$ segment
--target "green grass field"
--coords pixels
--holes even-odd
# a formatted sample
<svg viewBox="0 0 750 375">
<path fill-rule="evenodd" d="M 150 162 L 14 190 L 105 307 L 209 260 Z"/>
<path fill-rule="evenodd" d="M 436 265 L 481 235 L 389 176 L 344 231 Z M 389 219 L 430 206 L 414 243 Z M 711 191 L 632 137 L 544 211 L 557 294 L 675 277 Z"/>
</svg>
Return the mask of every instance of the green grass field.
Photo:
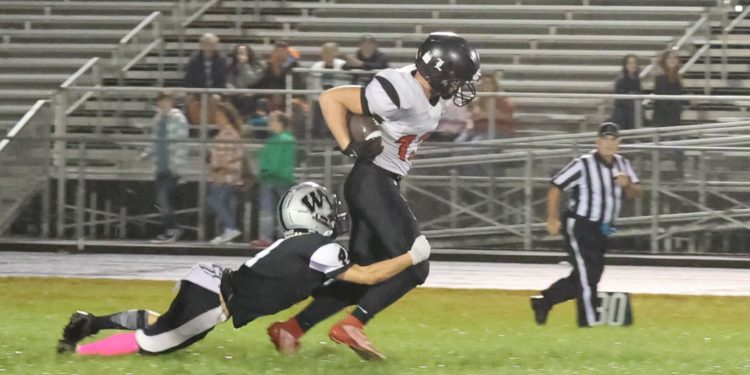
<svg viewBox="0 0 750 375">
<path fill-rule="evenodd" d="M 240 330 L 235 330 L 228 324 L 220 326 L 204 340 L 181 352 L 160 356 L 136 356 L 113 358 L 87 358 L 55 355 L 54 346 L 70 313 L 77 309 L 103 314 L 131 308 L 147 308 L 162 312 L 170 303 L 173 283 L 166 282 L 56 279 L 0 278 L 0 315 L 3 319 L 0 335 L 0 374 L 327 374 L 506 374 L 510 373 L 581 374 L 719 374 L 750 373 L 750 298 L 712 297 L 634 296 L 635 325 L 628 328 L 606 327 L 577 329 L 574 320 L 574 302 L 554 309 L 547 327 L 533 325 L 526 292 L 418 289 L 373 321 L 367 330 L 374 344 L 389 357 L 384 363 L 365 363 L 347 348 L 331 343 L 326 336 L 329 321 L 317 327 L 304 338 L 302 352 L 293 358 L 276 355 L 264 331 L 270 322 L 292 315 L 293 310 L 259 320 Z"/>
</svg>

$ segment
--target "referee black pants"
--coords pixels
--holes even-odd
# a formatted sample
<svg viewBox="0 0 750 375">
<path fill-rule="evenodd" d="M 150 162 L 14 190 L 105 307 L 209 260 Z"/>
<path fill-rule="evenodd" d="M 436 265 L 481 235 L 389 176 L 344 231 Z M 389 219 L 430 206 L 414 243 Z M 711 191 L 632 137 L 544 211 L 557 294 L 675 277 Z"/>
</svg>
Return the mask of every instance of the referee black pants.
<svg viewBox="0 0 750 375">
<path fill-rule="evenodd" d="M 370 161 L 358 160 L 347 179 L 344 188 L 345 197 L 352 220 L 352 228 L 350 236 L 350 260 L 356 264 L 365 265 L 396 257 L 407 252 L 420 233 L 417 221 L 407 203 L 400 193 L 397 176 L 375 165 Z M 305 330 L 347 306 L 357 304 L 358 308 L 353 312 L 354 316 L 365 323 L 379 312 L 425 281 L 429 272 L 429 263 L 425 261 L 410 268 L 382 283 L 369 287 L 337 281 L 317 291 L 313 295 L 316 299 L 296 318 Z"/>
<path fill-rule="evenodd" d="M 573 269 L 570 275 L 557 281 L 541 293 L 552 306 L 575 298 L 577 303 L 578 319 L 578 325 L 582 327 L 591 326 L 598 322 L 597 309 L 597 285 L 601 278 L 604 267 L 604 258 L 606 238 L 602 233 L 599 224 L 583 219 L 576 218 L 571 215 L 565 215 L 562 224 L 564 241 Z"/>
</svg>

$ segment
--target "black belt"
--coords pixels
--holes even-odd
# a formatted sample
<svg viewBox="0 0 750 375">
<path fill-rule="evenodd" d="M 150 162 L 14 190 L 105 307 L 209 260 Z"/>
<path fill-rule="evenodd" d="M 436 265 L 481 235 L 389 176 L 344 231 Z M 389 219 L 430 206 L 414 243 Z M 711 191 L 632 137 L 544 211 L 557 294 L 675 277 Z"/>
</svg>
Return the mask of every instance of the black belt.
<svg viewBox="0 0 750 375">
<path fill-rule="evenodd" d="M 396 182 L 400 182 L 403 178 L 404 176 L 397 173 L 392 172 L 385 169 L 376 165 L 373 163 L 372 165 L 380 170 L 389 177 L 396 181 Z"/>
<path fill-rule="evenodd" d="M 601 224 L 601 222 L 593 221 L 586 217 L 584 217 L 570 211 L 566 210 L 563 214 L 564 219 L 571 218 L 575 219 L 579 223 L 587 225 L 598 228 Z"/>
</svg>

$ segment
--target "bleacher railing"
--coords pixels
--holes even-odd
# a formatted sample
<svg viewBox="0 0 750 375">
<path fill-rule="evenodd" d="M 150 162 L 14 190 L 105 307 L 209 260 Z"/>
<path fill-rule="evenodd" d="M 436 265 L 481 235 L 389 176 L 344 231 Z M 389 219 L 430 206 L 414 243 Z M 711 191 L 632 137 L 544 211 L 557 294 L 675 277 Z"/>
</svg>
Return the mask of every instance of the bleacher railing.
<svg viewBox="0 0 750 375">
<path fill-rule="evenodd" d="M 412 200 L 425 232 L 449 245 L 459 239 L 481 246 L 505 246 L 513 248 L 534 249 L 550 241 L 543 232 L 544 194 L 550 175 L 571 157 L 593 148 L 594 133 L 572 134 L 492 140 L 470 143 L 426 143 L 420 153 L 412 172 L 402 185 L 403 193 Z M 714 233 L 748 227 L 750 216 L 747 204 L 750 176 L 742 169 L 750 155 L 750 121 L 623 131 L 625 145 L 622 152 L 634 161 L 647 193 L 646 197 L 625 209 L 620 233 L 615 237 L 646 241 L 641 248 L 661 253 L 679 247 L 683 252 L 711 249 L 706 244 Z M 153 223 L 156 215 L 132 217 L 110 210 L 87 206 L 86 181 L 96 178 L 97 167 L 87 165 L 87 154 L 96 151 L 92 144 L 104 141 L 120 144 L 120 149 L 134 149 L 131 157 L 136 158 L 136 148 L 154 140 L 148 137 L 90 136 L 58 135 L 48 140 L 78 145 L 58 157 L 78 160 L 75 168 L 57 164 L 58 196 L 65 197 L 66 180 L 76 180 L 75 204 L 58 201 L 58 236 L 65 238 L 74 227 L 75 238 L 93 236 L 96 232 L 83 230 L 131 220 Z M 301 142 L 301 147 L 309 150 L 297 171 L 299 179 L 315 179 L 333 188 L 340 187 L 352 161 L 332 150 L 332 139 L 321 142 Z M 174 141 L 190 143 L 197 153 L 193 153 L 194 175 L 187 177 L 199 185 L 196 206 L 187 210 L 198 215 L 198 221 L 186 227 L 195 231 L 199 240 L 205 240 L 209 221 L 205 210 L 206 154 L 211 141 L 202 129 L 199 138 Z M 479 96 L 507 96 L 567 98 L 690 100 L 716 101 L 739 100 L 742 96 L 679 96 L 513 93 L 479 93 Z M 211 94 L 272 94 L 318 95 L 318 90 L 235 90 L 172 88 L 173 92 L 199 94 L 205 110 Z M 120 95 L 149 96 L 162 89 L 138 87 L 90 87 L 72 86 L 65 89 L 72 92 L 116 93 Z M 675 159 L 679 153 L 684 160 L 683 176 L 678 175 Z M 243 144 L 252 155 L 261 145 L 245 140 Z M 64 118 L 64 107 L 57 106 L 56 113 Z M 205 130 L 209 124 L 205 115 L 200 128 Z M 148 180 L 150 173 L 148 168 L 140 174 Z M 64 218 L 73 210 L 73 222 Z M 123 169 L 119 178 L 127 177 Z"/>
</svg>

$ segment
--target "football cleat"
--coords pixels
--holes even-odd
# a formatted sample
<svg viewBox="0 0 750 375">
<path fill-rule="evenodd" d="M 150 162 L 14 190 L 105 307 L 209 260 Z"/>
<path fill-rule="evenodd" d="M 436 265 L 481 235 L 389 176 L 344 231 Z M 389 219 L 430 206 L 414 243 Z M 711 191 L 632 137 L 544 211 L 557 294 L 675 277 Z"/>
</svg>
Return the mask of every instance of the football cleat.
<svg viewBox="0 0 750 375">
<path fill-rule="evenodd" d="M 76 349 L 76 344 L 71 343 L 64 340 L 58 340 L 57 347 L 56 345 L 56 350 L 58 354 L 69 354 L 75 353 Z"/>
<path fill-rule="evenodd" d="M 530 299 L 531 307 L 534 312 L 535 321 L 537 325 L 542 325 L 546 324 L 547 319 L 549 312 L 551 309 L 547 300 L 545 300 L 543 296 L 531 296 Z"/>
<path fill-rule="evenodd" d="M 92 330 L 92 324 L 94 317 L 92 314 L 82 311 L 78 311 L 73 313 L 63 331 L 63 340 L 61 340 L 73 345 L 73 346 L 83 339 L 97 333 Z"/>
<path fill-rule="evenodd" d="M 385 356 L 379 352 L 374 348 L 365 334 L 361 323 L 357 324 L 351 324 L 350 320 L 355 318 L 346 318 L 333 326 L 329 332 L 329 338 L 337 343 L 346 345 L 350 348 L 362 358 L 368 361 L 377 361 L 385 359 Z"/>
<path fill-rule="evenodd" d="M 267 332 L 270 339 L 279 353 L 286 355 L 291 355 L 296 354 L 299 350 L 301 345 L 299 339 L 304 333 L 295 319 L 291 319 L 284 322 L 276 322 L 267 328 Z"/>
</svg>

